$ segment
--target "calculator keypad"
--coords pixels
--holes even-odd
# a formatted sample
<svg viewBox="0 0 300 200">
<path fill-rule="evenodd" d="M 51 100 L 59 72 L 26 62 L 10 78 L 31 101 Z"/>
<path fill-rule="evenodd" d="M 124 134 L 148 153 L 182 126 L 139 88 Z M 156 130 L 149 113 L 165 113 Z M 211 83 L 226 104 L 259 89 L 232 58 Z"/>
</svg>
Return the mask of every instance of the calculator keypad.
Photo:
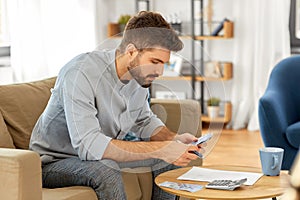
<svg viewBox="0 0 300 200">
<path fill-rule="evenodd" d="M 244 179 L 236 180 L 215 180 L 211 182 L 206 185 L 206 188 L 213 189 L 232 190 L 233 190 L 238 187 L 239 187 L 248 180 L 245 177 Z"/>
</svg>

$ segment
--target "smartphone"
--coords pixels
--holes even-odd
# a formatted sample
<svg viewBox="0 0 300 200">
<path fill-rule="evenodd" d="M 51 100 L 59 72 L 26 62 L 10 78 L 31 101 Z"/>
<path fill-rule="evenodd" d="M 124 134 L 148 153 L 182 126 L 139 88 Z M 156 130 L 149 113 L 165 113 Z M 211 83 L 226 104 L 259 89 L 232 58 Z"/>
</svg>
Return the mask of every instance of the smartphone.
<svg viewBox="0 0 300 200">
<path fill-rule="evenodd" d="M 203 143 L 206 142 L 212 138 L 213 134 L 212 133 L 208 133 L 204 135 L 199 138 L 197 138 L 199 139 L 195 142 L 190 143 L 193 145 L 198 145 Z"/>
<path fill-rule="evenodd" d="M 206 142 L 212 138 L 213 134 L 212 133 L 208 133 L 204 135 L 199 138 L 197 138 L 199 139 L 195 142 L 190 143 L 193 145 L 199 145 L 205 142 Z M 193 153 L 197 155 L 198 157 L 202 159 L 203 157 L 203 155 L 197 151 L 193 151 Z"/>
</svg>

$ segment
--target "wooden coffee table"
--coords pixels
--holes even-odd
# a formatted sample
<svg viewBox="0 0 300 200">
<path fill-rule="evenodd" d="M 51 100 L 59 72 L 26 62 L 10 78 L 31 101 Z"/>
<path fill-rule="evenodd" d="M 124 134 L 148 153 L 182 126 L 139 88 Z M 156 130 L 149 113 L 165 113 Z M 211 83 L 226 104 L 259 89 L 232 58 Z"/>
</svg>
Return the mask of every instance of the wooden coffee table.
<svg viewBox="0 0 300 200">
<path fill-rule="evenodd" d="M 179 196 L 191 199 L 216 199 L 225 200 L 248 199 L 256 199 L 269 198 L 276 199 L 276 197 L 282 195 L 286 188 L 290 187 L 288 181 L 289 176 L 287 171 L 281 171 L 280 176 L 262 176 L 254 185 L 250 186 L 246 186 L 244 185 L 232 191 L 223 190 L 207 189 L 205 188 L 206 182 L 177 180 L 177 178 L 192 168 L 190 167 L 186 167 L 173 170 L 163 173 L 156 177 L 155 182 L 157 184 L 167 181 L 182 183 L 186 183 L 199 184 L 203 186 L 203 189 L 193 193 L 184 191 L 176 190 L 164 187 L 161 187 L 163 190 L 169 193 L 174 194 L 178 197 Z M 262 173 L 260 168 L 247 167 L 241 166 L 200 166 L 206 168 L 213 169 L 234 171 L 255 172 Z"/>
</svg>

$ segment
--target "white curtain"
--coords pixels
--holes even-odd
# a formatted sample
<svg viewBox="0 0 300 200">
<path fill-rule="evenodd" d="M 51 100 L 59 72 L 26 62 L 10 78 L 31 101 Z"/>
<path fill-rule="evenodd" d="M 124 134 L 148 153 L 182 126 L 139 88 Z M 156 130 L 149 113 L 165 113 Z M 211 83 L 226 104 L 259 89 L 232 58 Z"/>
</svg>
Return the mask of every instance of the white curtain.
<svg viewBox="0 0 300 200">
<path fill-rule="evenodd" d="M 290 55 L 289 22 L 289 18 L 290 0 L 244 0 L 242 1 L 236 0 L 233 6 L 234 14 L 236 17 L 235 21 L 234 58 L 234 76 L 231 100 L 233 104 L 233 113 L 231 125 L 233 129 L 247 128 L 251 131 L 259 129 L 258 118 L 258 102 L 265 90 L 271 70 L 277 62 Z"/>
<path fill-rule="evenodd" d="M 11 42 L 11 63 L 14 73 L 15 82 L 31 81 L 57 75 L 60 68 L 73 57 L 80 53 L 93 50 L 96 46 L 96 0 L 6 0 Z"/>
</svg>

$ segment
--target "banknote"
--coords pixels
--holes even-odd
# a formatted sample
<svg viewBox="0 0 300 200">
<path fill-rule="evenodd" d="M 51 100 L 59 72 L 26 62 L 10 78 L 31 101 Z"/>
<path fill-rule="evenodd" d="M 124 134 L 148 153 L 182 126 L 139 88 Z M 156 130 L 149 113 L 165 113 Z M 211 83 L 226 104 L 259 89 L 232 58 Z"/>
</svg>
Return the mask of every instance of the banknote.
<svg viewBox="0 0 300 200">
<path fill-rule="evenodd" d="M 159 186 L 167 187 L 173 189 L 178 190 L 182 190 L 191 192 L 195 192 L 200 190 L 204 187 L 202 185 L 194 184 L 183 183 L 179 183 L 166 181 L 164 182 L 159 184 Z"/>
</svg>

